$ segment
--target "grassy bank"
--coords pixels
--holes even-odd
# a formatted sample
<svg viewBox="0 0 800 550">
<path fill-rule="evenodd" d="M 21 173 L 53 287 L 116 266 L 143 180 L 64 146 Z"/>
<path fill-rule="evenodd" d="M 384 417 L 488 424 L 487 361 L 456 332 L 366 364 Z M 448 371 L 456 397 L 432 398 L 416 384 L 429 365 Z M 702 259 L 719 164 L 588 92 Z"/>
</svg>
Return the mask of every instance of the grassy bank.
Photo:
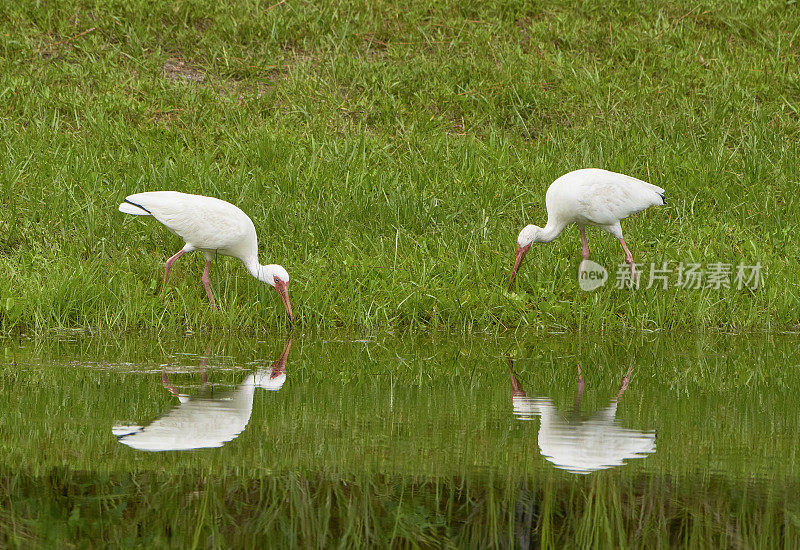
<svg viewBox="0 0 800 550">
<path fill-rule="evenodd" d="M 540 7 L 514 2 L 299 3 L 185 1 L 167 3 L 94 1 L 6 4 L 0 7 L 0 322 L 3 331 L 82 327 L 117 329 L 215 326 L 253 330 L 285 323 L 278 297 L 250 277 L 235 260 L 216 260 L 211 279 L 223 309 L 213 313 L 205 301 L 199 256 L 178 262 L 165 298 L 158 295 L 164 260 L 183 245 L 162 227 L 117 213 L 116 205 L 129 193 L 160 188 L 214 195 L 236 203 L 252 216 L 261 238 L 262 260 L 284 264 L 294 280 L 289 289 L 302 327 L 366 330 L 436 328 L 462 332 L 513 329 L 649 329 L 676 328 L 785 330 L 796 328 L 798 299 L 797 185 L 800 180 L 800 10 L 790 4 L 737 5 L 721 2 L 634 5 L 623 1 Z M 767 269 L 762 289 L 618 291 L 610 284 L 588 295 L 577 287 L 579 240 L 574 227 L 551 245 L 536 247 L 528 256 L 513 294 L 504 293 L 517 233 L 525 223 L 544 224 L 544 190 L 556 176 L 587 165 L 622 171 L 667 188 L 668 203 L 623 223 L 627 241 L 639 262 L 760 263 Z M 592 258 L 615 271 L 622 254 L 612 237 L 589 230 Z"/>
</svg>

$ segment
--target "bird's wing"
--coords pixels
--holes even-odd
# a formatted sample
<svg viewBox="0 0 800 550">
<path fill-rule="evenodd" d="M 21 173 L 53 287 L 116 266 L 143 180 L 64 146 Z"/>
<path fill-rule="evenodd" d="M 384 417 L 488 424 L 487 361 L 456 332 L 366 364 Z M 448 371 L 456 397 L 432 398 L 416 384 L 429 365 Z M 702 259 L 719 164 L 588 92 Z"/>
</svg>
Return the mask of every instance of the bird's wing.
<svg viewBox="0 0 800 550">
<path fill-rule="evenodd" d="M 586 217 L 595 223 L 611 225 L 626 217 L 652 206 L 665 204 L 664 189 L 630 176 L 604 170 L 594 170 L 590 177 L 585 180 L 585 191 L 580 199 L 581 207 Z"/>
<path fill-rule="evenodd" d="M 173 233 L 198 248 L 214 250 L 227 248 L 235 244 L 252 230 L 253 226 L 249 217 L 237 207 L 219 199 L 170 191 L 158 191 L 134 194 L 127 197 L 124 203 L 120 206 L 120 210 L 131 214 L 130 210 L 140 209 L 150 214 L 169 229 Z M 130 205 L 124 211 L 123 205 Z"/>
<path fill-rule="evenodd" d="M 126 432 L 119 428 L 119 441 L 132 448 L 149 451 L 184 450 L 200 448 L 220 447 L 226 442 L 233 440 L 242 432 L 248 423 L 252 409 L 252 401 L 247 408 L 238 409 L 230 402 L 219 400 L 210 400 L 194 399 L 179 405 L 147 426 Z"/>
</svg>

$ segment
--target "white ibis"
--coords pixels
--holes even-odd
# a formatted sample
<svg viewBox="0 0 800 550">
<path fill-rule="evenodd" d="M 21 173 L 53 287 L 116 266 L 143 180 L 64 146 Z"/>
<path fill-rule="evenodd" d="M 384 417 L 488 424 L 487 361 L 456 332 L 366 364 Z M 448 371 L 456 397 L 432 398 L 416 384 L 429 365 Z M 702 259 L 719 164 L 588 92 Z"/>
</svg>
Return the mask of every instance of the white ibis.
<svg viewBox="0 0 800 550">
<path fill-rule="evenodd" d="M 282 354 L 269 368 L 250 374 L 231 392 L 215 393 L 213 398 L 181 394 L 171 385 L 164 374 L 162 380 L 164 387 L 177 397 L 179 402 L 173 409 L 146 426 L 125 425 L 113 426 L 112 431 L 121 443 L 138 450 L 155 452 L 162 451 L 220 447 L 225 443 L 234 439 L 246 428 L 252 413 L 254 391 L 256 387 L 278 392 L 286 380 L 286 364 L 291 345 L 291 338 L 285 346 Z M 204 370 L 203 382 L 202 394 L 206 387 Z"/>
<path fill-rule="evenodd" d="M 623 465 L 625 460 L 644 457 L 656 451 L 656 432 L 645 432 L 624 428 L 615 420 L 618 402 L 628 385 L 632 366 L 623 379 L 618 393 L 609 406 L 591 416 L 583 416 L 579 410 L 584 388 L 583 376 L 578 366 L 578 386 L 573 413 L 567 416 L 561 414 L 549 398 L 529 398 L 514 374 L 513 364 L 510 369 L 513 411 L 519 420 L 531 420 L 536 414 L 540 416 L 538 443 L 542 456 L 558 468 L 577 474 L 584 474 Z"/>
<path fill-rule="evenodd" d="M 533 225 L 526 226 L 520 233 L 517 240 L 516 256 L 509 284 L 510 291 L 516 273 L 524 257 L 534 242 L 546 243 L 555 240 L 567 225 L 574 223 L 579 227 L 582 245 L 582 261 L 588 260 L 589 250 L 585 232 L 585 225 L 596 226 L 607 231 L 619 240 L 632 273 L 636 277 L 636 270 L 632 255 L 624 241 L 620 221 L 628 216 L 654 205 L 665 204 L 664 189 L 629 176 L 601 169 L 580 169 L 562 175 L 549 186 L 545 198 L 548 219 L 544 228 Z"/>
<path fill-rule="evenodd" d="M 281 298 L 292 323 L 293 315 L 288 293 L 289 275 L 283 267 L 275 264 L 259 265 L 257 237 L 254 225 L 250 217 L 233 204 L 216 198 L 170 191 L 156 191 L 130 195 L 119 206 L 120 212 L 142 216 L 152 216 L 174 234 L 184 240 L 186 244 L 181 250 L 166 261 L 165 272 L 162 291 L 166 286 L 171 267 L 184 253 L 200 250 L 206 258 L 202 281 L 213 308 L 217 309 L 210 283 L 210 269 L 211 261 L 216 253 L 240 259 L 251 275 L 275 288 Z"/>
</svg>

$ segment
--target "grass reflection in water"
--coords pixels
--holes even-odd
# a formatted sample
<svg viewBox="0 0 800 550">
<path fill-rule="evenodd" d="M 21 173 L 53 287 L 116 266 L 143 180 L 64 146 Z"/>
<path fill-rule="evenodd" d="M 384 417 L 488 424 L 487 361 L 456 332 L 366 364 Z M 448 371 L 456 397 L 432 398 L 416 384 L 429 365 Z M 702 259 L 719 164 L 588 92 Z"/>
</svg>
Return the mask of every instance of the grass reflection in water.
<svg viewBox="0 0 800 550">
<path fill-rule="evenodd" d="M 106 544 L 171 546 L 292 545 L 546 546 L 797 545 L 800 510 L 798 503 L 798 381 L 791 373 L 796 345 L 792 337 L 757 339 L 715 337 L 675 340 L 664 336 L 633 343 L 638 355 L 632 370 L 624 337 L 599 340 L 552 337 L 528 341 L 476 340 L 351 342 L 298 338 L 291 344 L 227 338 L 164 340 L 125 339 L 3 343 L 0 370 L 2 436 L 0 440 L 0 540 L 7 545 L 65 546 L 80 537 Z M 234 405 L 238 395 L 247 397 L 238 427 L 212 442 L 220 448 L 142 453 L 111 433 L 126 424 L 135 437 L 183 411 L 202 410 L 209 401 Z M 191 435 L 192 415 L 187 415 L 174 442 Z M 261 391 L 269 379 L 281 382 L 279 392 Z M 571 462 L 562 458 L 571 444 Z M 595 462 L 576 463 L 575 455 Z"/>
</svg>

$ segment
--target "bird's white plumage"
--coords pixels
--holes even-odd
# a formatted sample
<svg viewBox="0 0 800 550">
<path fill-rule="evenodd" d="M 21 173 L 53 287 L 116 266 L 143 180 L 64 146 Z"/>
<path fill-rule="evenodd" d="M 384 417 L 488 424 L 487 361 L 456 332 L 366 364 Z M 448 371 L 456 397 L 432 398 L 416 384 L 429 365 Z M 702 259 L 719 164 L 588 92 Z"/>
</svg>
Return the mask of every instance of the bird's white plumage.
<svg viewBox="0 0 800 550">
<path fill-rule="evenodd" d="M 152 216 L 174 234 L 182 238 L 186 243 L 184 247 L 165 262 L 163 289 L 167 284 L 171 267 L 183 254 L 197 250 L 202 252 L 206 260 L 202 281 L 212 307 L 217 309 L 210 281 L 211 262 L 216 254 L 234 257 L 242 261 L 249 273 L 257 279 L 270 285 L 278 292 L 292 323 L 293 315 L 288 292 L 289 274 L 282 266 L 276 264 L 262 265 L 258 262 L 258 247 L 256 231 L 252 220 L 240 209 L 234 205 L 216 198 L 170 191 L 156 191 L 129 195 L 119 206 L 120 212 L 141 216 Z"/>
<path fill-rule="evenodd" d="M 644 457 L 656 451 L 655 433 L 628 429 L 621 426 L 615 420 L 617 401 L 613 401 L 607 408 L 589 417 L 577 417 L 569 419 L 561 415 L 549 399 L 513 396 L 514 415 L 523 420 L 529 420 L 537 414 L 540 418 L 538 442 L 542 456 L 557 467 L 574 473 L 583 474 L 622 465 L 625 460 Z"/>
<path fill-rule="evenodd" d="M 140 207 L 129 203 L 124 202 L 119 205 L 119 211 L 123 213 L 142 216 L 150 216 L 151 214 L 147 211 Z"/>
<path fill-rule="evenodd" d="M 168 384 L 165 373 L 163 381 L 165 387 L 178 397 L 179 405 L 146 426 L 130 425 L 119 425 L 112 428 L 112 433 L 118 437 L 120 442 L 132 448 L 147 451 L 187 450 L 191 449 L 219 447 L 237 437 L 246 428 L 252 413 L 254 391 L 257 386 L 271 391 L 279 391 L 286 380 L 286 366 L 292 342 L 290 337 L 279 358 L 267 369 L 261 369 L 249 375 L 232 391 L 207 397 L 208 385 L 204 382 L 199 396 L 191 396 L 177 393 L 176 389 Z M 205 366 L 206 358 L 200 363 Z"/>
<path fill-rule="evenodd" d="M 111 430 L 118 437 L 120 442 L 134 449 L 154 452 L 158 451 L 183 450 L 220 447 L 225 443 L 234 439 L 246 428 L 252 413 L 254 389 L 260 387 L 274 391 L 278 391 L 286 380 L 285 370 L 277 370 L 273 367 L 250 375 L 233 391 L 219 394 L 212 399 L 201 397 L 181 396 L 180 403 L 164 415 L 145 427 L 124 425 L 116 426 Z"/>
<path fill-rule="evenodd" d="M 191 248 L 236 257 L 244 261 L 248 259 L 253 260 L 257 257 L 257 236 L 253 222 L 242 210 L 232 204 L 217 198 L 170 191 L 155 191 L 129 195 L 119 207 L 121 212 L 137 215 L 151 215 L 176 235 L 183 239 Z"/>
<path fill-rule="evenodd" d="M 603 227 L 612 226 L 628 216 L 654 205 L 664 204 L 664 189 L 633 177 L 605 170 L 592 168 L 572 171 L 556 179 L 548 188 L 545 200 L 549 218 L 552 215 L 560 224 L 577 223 Z"/>
<path fill-rule="evenodd" d="M 556 179 L 548 188 L 545 198 L 548 217 L 546 225 L 542 227 L 531 224 L 522 229 L 517 238 L 517 252 L 508 288 L 512 289 L 514 277 L 526 253 L 534 242 L 548 243 L 557 238 L 567 225 L 574 223 L 579 226 L 582 246 L 582 267 L 588 258 L 589 250 L 585 232 L 585 225 L 597 226 L 609 232 L 619 240 L 633 275 L 637 276 L 634 260 L 624 241 L 620 220 L 650 206 L 664 204 L 664 189 L 629 176 L 605 170 L 592 168 L 572 171 Z"/>
</svg>

